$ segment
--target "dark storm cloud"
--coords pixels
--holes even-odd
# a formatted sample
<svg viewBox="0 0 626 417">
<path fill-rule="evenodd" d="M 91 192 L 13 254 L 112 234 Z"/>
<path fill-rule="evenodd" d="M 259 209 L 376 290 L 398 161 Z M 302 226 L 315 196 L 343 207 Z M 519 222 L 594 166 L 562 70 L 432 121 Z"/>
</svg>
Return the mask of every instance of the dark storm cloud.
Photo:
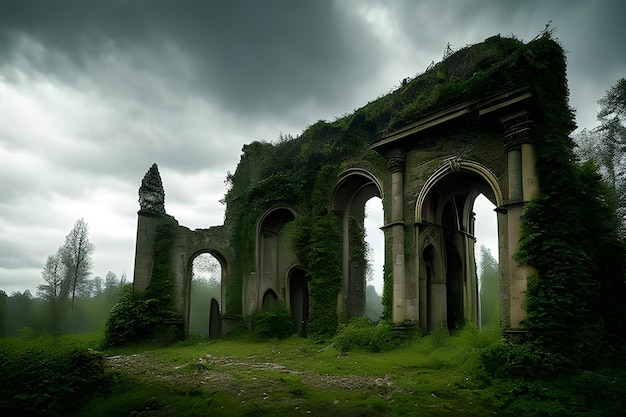
<svg viewBox="0 0 626 417">
<path fill-rule="evenodd" d="M 64 0 L 46 4 L 35 1 L 17 1 L 6 7 L 0 17 L 5 53 L 20 54 L 11 47 L 16 36 L 29 36 L 41 43 L 47 52 L 44 62 L 36 63 L 66 82 L 82 71 L 91 71 L 93 60 L 112 55 L 131 63 L 137 70 L 146 69 L 176 87 L 203 92 L 225 108 L 238 113 L 263 113 L 269 108 L 288 111 L 297 100 L 330 101 L 337 102 L 336 90 L 343 89 L 349 95 L 349 84 L 362 82 L 380 67 L 376 62 L 377 41 L 366 30 L 361 20 L 345 14 L 345 9 L 335 8 L 332 1 L 284 1 L 262 2 L 238 1 L 218 2 L 196 1 L 113 1 L 89 2 Z M 35 60 L 42 58 L 32 54 L 28 59 Z"/>
<path fill-rule="evenodd" d="M 431 61 L 439 61 L 448 43 L 456 49 L 497 34 L 514 35 L 526 42 L 536 36 L 550 19 L 567 52 L 572 105 L 578 109 L 579 125 L 594 127 L 596 101 L 626 70 L 623 50 L 625 5 L 620 1 L 405 0 L 309 0 L 247 1 L 155 0 L 0 0 L 0 284 L 34 289 L 47 255 L 56 251 L 77 218 L 85 217 L 97 247 L 94 275 L 126 271 L 132 276 L 138 188 L 145 171 L 157 161 L 166 191 L 166 209 L 187 227 L 208 227 L 221 222 L 225 172 L 235 170 L 243 144 L 256 140 L 275 140 L 280 133 L 298 135 L 308 124 L 350 112 L 394 88 L 403 78 L 423 72 Z"/>
</svg>

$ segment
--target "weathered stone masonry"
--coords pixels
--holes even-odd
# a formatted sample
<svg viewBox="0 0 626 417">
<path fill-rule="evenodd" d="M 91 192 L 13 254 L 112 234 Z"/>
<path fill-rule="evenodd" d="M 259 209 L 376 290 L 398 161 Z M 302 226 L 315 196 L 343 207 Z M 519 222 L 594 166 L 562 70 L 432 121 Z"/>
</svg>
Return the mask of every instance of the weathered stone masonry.
<svg viewBox="0 0 626 417">
<path fill-rule="evenodd" d="M 481 323 L 476 271 L 473 202 L 482 193 L 496 206 L 499 246 L 501 327 L 505 330 L 516 331 L 523 328 L 525 292 L 530 271 L 519 266 L 514 259 L 520 235 L 520 217 L 525 205 L 538 195 L 540 185 L 536 174 L 534 121 L 542 116 L 542 107 L 532 89 L 524 85 L 495 92 L 486 91 L 480 96 L 440 108 L 377 137 L 364 152 L 375 152 L 383 164 L 366 163 L 367 158 L 356 157 L 342 163 L 343 167 L 328 198 L 328 209 L 342 219 L 342 257 L 343 283 L 337 296 L 339 321 L 363 314 L 365 293 L 364 274 L 358 271 L 359 263 L 350 258 L 351 248 L 350 221 L 363 225 L 365 203 L 375 195 L 383 200 L 384 220 L 386 280 L 391 280 L 391 306 L 393 323 L 419 325 L 424 331 L 457 327 L 466 322 Z M 243 257 L 233 248 L 231 228 L 228 224 L 194 231 L 178 225 L 175 244 L 170 255 L 174 267 L 176 305 L 186 322 L 189 312 L 191 264 L 195 256 L 206 251 L 216 256 L 222 267 L 222 298 L 219 302 L 226 332 L 236 320 L 244 324 L 246 318 L 279 299 L 285 300 L 301 336 L 305 334 L 309 314 L 307 268 L 297 256 L 292 235 L 286 226 L 305 213 L 299 213 L 294 205 L 279 203 L 258 217 L 255 229 L 248 231 L 256 236 L 254 254 L 254 269 L 243 267 L 243 277 L 231 274 L 233 260 Z M 139 210 L 134 282 L 135 291 L 144 291 L 150 279 L 152 246 L 157 225 L 168 214 L 143 203 Z M 243 307 L 234 317 L 226 307 L 230 297 Z M 160 200 L 153 190 L 144 191 L 142 201 Z M 252 171 L 249 182 L 261 181 Z"/>
</svg>

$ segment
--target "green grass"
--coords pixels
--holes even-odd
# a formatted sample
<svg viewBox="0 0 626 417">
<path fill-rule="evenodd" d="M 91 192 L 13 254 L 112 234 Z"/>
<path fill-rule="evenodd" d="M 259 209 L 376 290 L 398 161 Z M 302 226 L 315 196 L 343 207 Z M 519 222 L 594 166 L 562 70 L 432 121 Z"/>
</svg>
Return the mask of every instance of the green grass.
<svg viewBox="0 0 626 417">
<path fill-rule="evenodd" d="M 355 349 L 346 353 L 336 350 L 330 342 L 320 343 L 295 337 L 282 340 L 262 340 L 245 337 L 221 340 L 216 342 L 196 339 L 192 342 L 184 342 L 164 348 L 140 345 L 106 351 L 107 355 L 140 355 L 163 366 L 160 380 L 149 374 L 118 375 L 117 383 L 110 395 L 96 397 L 77 415 L 96 416 L 129 415 L 149 410 L 156 415 L 327 415 L 359 416 L 364 415 L 488 415 L 493 406 L 493 400 L 485 390 L 477 368 L 479 350 L 490 344 L 496 336 L 482 334 L 468 328 L 455 337 L 436 334 L 413 340 L 394 350 L 378 353 Z M 221 389 L 205 389 L 199 381 L 212 374 L 228 375 L 228 383 Z M 165 378 L 185 375 L 184 382 L 168 383 Z M 220 361 L 200 360 L 208 356 Z"/>
<path fill-rule="evenodd" d="M 441 331 L 408 340 L 396 349 L 375 353 L 358 349 L 343 352 L 335 348 L 332 340 L 322 343 L 296 337 L 284 339 L 261 339 L 248 335 L 212 341 L 197 337 L 168 346 L 134 345 L 102 351 L 107 360 L 108 388 L 83 399 L 83 407 L 71 414 L 65 413 L 56 415 L 92 416 L 261 416 L 265 415 L 404 416 L 465 416 L 508 415 L 517 417 L 541 415 L 618 416 L 626 406 L 626 364 L 615 360 L 611 366 L 594 372 L 586 371 L 552 381 L 492 378 L 483 368 L 480 353 L 500 342 L 500 333 L 466 328 L 453 336 Z M 57 345 L 72 346 L 73 350 L 96 348 L 102 343 L 102 336 L 96 333 L 58 338 L 24 335 L 20 338 L 2 339 L 2 346 L 10 346 L 13 352 L 52 347 L 51 357 L 58 357 Z"/>
</svg>

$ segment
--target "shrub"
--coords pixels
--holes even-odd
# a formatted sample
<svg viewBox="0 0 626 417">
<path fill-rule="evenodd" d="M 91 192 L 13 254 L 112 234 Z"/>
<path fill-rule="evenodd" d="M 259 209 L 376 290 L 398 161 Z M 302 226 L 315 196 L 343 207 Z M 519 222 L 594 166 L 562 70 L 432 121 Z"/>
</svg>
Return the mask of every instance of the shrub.
<svg viewBox="0 0 626 417">
<path fill-rule="evenodd" d="M 530 380 L 543 378 L 550 379 L 560 374 L 571 373 L 574 369 L 569 368 L 570 363 L 569 359 L 558 353 L 553 352 L 539 344 L 530 342 L 522 344 L 511 344 L 504 339 L 484 351 L 481 356 L 481 361 L 485 369 L 492 377 L 501 378 L 509 378 L 522 377 Z"/>
<path fill-rule="evenodd" d="M 104 346 L 109 347 L 142 340 L 147 340 L 161 342 L 169 342 L 183 338 L 176 323 L 172 321 L 173 315 L 169 310 L 162 308 L 162 301 L 155 298 L 147 298 L 142 294 L 133 293 L 132 284 L 127 284 L 122 290 L 119 302 L 114 306 L 106 323 L 105 332 Z"/>
<path fill-rule="evenodd" d="M 284 302 L 279 301 L 271 309 L 257 313 L 253 316 L 253 333 L 258 336 L 265 338 L 276 338 L 283 339 L 295 334 L 295 328 L 292 319 Z"/>
<path fill-rule="evenodd" d="M 396 347 L 401 343 L 401 339 L 392 333 L 392 326 L 387 322 L 382 321 L 375 325 L 364 317 L 352 318 L 348 324 L 341 327 L 333 339 L 333 344 L 334 348 L 344 353 L 354 349 L 363 349 L 373 352 L 379 352 L 391 350 Z"/>
<path fill-rule="evenodd" d="M 47 336 L 28 340 L 16 338 L 0 340 L 0 360 L 2 367 L 0 374 L 0 411 L 1 415 L 22 416 L 34 416 L 38 415 L 55 416 L 65 415 L 70 411 L 79 408 L 90 395 L 108 388 L 110 381 L 104 369 L 104 359 L 101 353 L 73 343 L 66 342 L 62 339 Z"/>
</svg>

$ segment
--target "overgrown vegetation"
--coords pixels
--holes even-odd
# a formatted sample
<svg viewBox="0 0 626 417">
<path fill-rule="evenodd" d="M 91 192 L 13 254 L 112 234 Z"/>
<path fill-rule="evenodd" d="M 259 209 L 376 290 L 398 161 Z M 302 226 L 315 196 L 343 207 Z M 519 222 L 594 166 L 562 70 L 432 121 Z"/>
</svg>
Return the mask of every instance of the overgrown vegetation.
<svg viewBox="0 0 626 417">
<path fill-rule="evenodd" d="M 593 369 L 599 360 L 597 351 L 608 351 L 610 339 L 615 342 L 626 333 L 624 325 L 626 317 L 620 300 L 626 295 L 625 288 L 626 254 L 624 244 L 618 235 L 619 225 L 611 189 L 603 181 L 593 166 L 575 164 L 574 143 L 569 135 L 574 128 L 573 115 L 567 103 L 568 93 L 565 74 L 566 66 L 563 52 L 557 43 L 543 41 L 536 50 L 534 59 L 544 63 L 545 69 L 532 75 L 543 87 L 535 93 L 544 105 L 545 117 L 536 124 L 536 136 L 537 166 L 541 187 L 541 195 L 527 206 L 522 218 L 522 233 L 517 260 L 534 268 L 536 275 L 529 280 L 527 295 L 527 319 L 525 325 L 529 332 L 526 348 L 535 348 L 534 356 L 542 366 L 560 372 L 569 372 L 575 369 Z"/>
<path fill-rule="evenodd" d="M 0 357 L 4 366 L 0 381 L 0 402 L 2 415 L 63 415 L 86 416 L 153 415 L 219 416 L 320 414 L 342 416 L 364 415 L 501 416 L 621 416 L 626 405 L 626 364 L 621 361 L 605 361 L 594 371 L 582 371 L 573 375 L 545 380 L 533 378 L 511 378 L 492 353 L 507 343 L 494 331 L 480 331 L 467 326 L 451 337 L 446 331 L 438 331 L 422 337 L 416 334 L 394 343 L 391 350 L 386 341 L 378 353 L 373 353 L 367 338 L 358 339 L 361 345 L 343 349 L 335 343 L 342 338 L 340 330 L 335 341 L 323 343 L 294 336 L 283 339 L 261 339 L 245 335 L 213 341 L 197 338 L 159 348 L 153 344 L 127 345 L 102 352 L 90 350 L 100 343 L 98 335 L 63 337 L 25 337 L 0 340 Z M 377 327 L 366 323 L 352 323 L 353 330 Z M 380 337 L 390 333 L 380 331 Z"/>
<path fill-rule="evenodd" d="M 274 338 L 283 339 L 292 335 L 296 332 L 291 315 L 286 305 L 283 301 L 279 300 L 272 307 L 267 310 L 256 313 L 252 316 L 252 333 L 257 336 L 263 338 Z"/>
<path fill-rule="evenodd" d="M 484 98 L 486 92 L 492 94 L 517 88 L 529 88 L 541 103 L 548 117 L 536 121 L 537 146 L 540 153 L 540 182 L 549 186 L 545 193 L 550 199 L 548 206 L 555 199 L 552 190 L 561 195 L 567 195 L 567 190 L 575 188 L 579 194 L 590 183 L 568 182 L 576 170 L 568 136 L 573 127 L 572 114 L 567 105 L 567 91 L 564 54 L 561 47 L 547 31 L 526 44 L 516 39 L 495 36 L 481 43 L 446 54 L 446 60 L 432 66 L 415 78 L 406 78 L 396 90 L 333 122 L 320 121 L 310 126 L 297 138 L 283 137 L 276 143 L 255 142 L 245 146 L 237 170 L 227 178 L 230 188 L 224 200 L 227 204 L 226 223 L 231 230 L 235 258 L 231 270 L 232 276 L 244 277 L 255 271 L 255 225 L 265 212 L 279 205 L 291 207 L 298 215 L 294 223 L 299 258 L 310 277 L 309 286 L 311 297 L 309 330 L 311 335 L 322 339 L 332 337 L 337 327 L 336 296 L 341 287 L 341 249 L 339 245 L 341 226 L 336 214 L 329 210 L 333 188 L 341 171 L 354 165 L 371 167 L 372 172 L 386 172 L 385 159 L 368 148 L 380 135 L 412 122 L 434 111 L 459 103 Z M 386 280 L 383 293 L 383 318 L 389 319 L 391 314 L 390 268 L 386 268 Z M 569 230 L 570 236 L 587 236 L 592 226 L 577 228 L 561 224 L 561 230 Z M 240 296 L 231 297 L 227 308 L 230 313 L 242 312 Z M 526 217 L 530 223 L 535 222 L 541 227 L 544 221 L 531 207 Z M 229 280 L 229 294 L 238 294 L 242 284 L 240 279 Z M 570 218 L 567 204 L 558 203 L 561 220 Z M 533 261 L 521 254 L 519 259 L 534 266 Z M 572 256 L 580 260 L 586 257 L 584 251 Z M 595 205 L 593 193 L 586 196 Z M 538 253 L 552 249 L 543 247 Z M 581 223 L 587 222 L 581 214 Z"/>
<path fill-rule="evenodd" d="M 75 336 L 56 337 L 48 336 L 31 336 L 25 335 L 21 337 L 0 338 L 0 361 L 1 365 L 0 380 L 0 414 L 14 416 L 61 416 L 80 408 L 95 392 L 106 393 L 111 382 L 110 376 L 105 373 L 104 358 L 101 353 L 91 349 L 96 343 L 92 341 L 83 341 Z"/>
<path fill-rule="evenodd" d="M 393 327 L 389 322 L 383 321 L 377 323 L 373 323 L 368 319 L 364 317 L 357 317 L 350 320 L 348 324 L 342 325 L 333 339 L 333 347 L 343 353 L 356 349 L 361 349 L 372 352 L 379 352 L 388 351 L 400 345 L 406 335 L 392 332 Z"/>
<path fill-rule="evenodd" d="M 182 319 L 176 311 L 174 304 L 173 285 L 174 280 L 172 271 L 170 251 L 175 239 L 176 224 L 173 218 L 164 215 L 156 230 L 153 251 L 153 262 L 151 279 L 145 291 L 141 292 L 134 292 L 130 284 L 123 289 L 119 302 L 115 305 L 106 324 L 104 342 L 106 346 L 112 346 L 140 340 L 150 340 L 158 342 L 166 342 L 183 338 Z"/>
</svg>

